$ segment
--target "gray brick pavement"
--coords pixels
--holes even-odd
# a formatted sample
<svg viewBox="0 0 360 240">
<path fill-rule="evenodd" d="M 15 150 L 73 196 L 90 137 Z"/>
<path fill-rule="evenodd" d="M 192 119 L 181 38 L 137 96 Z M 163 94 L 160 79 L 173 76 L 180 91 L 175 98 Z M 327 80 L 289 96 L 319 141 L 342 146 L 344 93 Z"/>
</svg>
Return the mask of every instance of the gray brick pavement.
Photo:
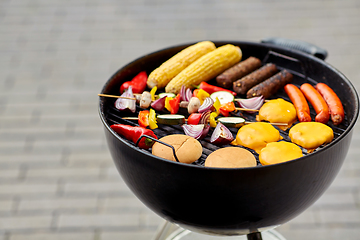
<svg viewBox="0 0 360 240">
<path fill-rule="evenodd" d="M 2 0 L 0 7 L 0 240 L 41 239 L 53 240 L 64 239 L 94 239 L 98 240 L 117 239 L 151 239 L 162 220 L 148 209 L 133 195 L 117 173 L 108 151 L 97 111 L 97 95 L 105 82 L 118 68 L 140 56 L 167 46 L 206 39 L 215 40 L 237 40 L 258 41 L 265 37 L 276 36 L 302 40 L 322 46 L 329 51 L 328 62 L 344 73 L 358 89 L 360 82 L 359 58 L 360 54 L 360 6 L 356 0 L 304 1 L 267 1 L 263 0 L 247 1 L 181 1 L 139 0 L 125 1 L 104 0 L 53 1 L 39 0 Z M 337 178 L 325 194 L 311 207 L 298 217 L 278 228 L 285 237 L 292 240 L 305 239 L 359 239 L 360 230 L 360 164 L 358 160 L 359 150 L 360 128 L 357 124 L 348 156 Z"/>
</svg>

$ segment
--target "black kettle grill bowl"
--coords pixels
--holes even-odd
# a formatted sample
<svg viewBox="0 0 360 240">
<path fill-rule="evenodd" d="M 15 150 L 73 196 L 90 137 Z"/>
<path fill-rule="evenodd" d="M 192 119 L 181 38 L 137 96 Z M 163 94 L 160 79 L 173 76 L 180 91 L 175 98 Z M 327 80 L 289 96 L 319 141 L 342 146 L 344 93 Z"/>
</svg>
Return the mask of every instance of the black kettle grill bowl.
<svg viewBox="0 0 360 240">
<path fill-rule="evenodd" d="M 314 152 L 296 160 L 274 165 L 240 169 L 206 168 L 202 166 L 184 164 L 167 160 L 154 156 L 148 151 L 139 149 L 133 144 L 116 134 L 109 126 L 114 123 L 108 120 L 108 108 L 113 106 L 113 99 L 105 98 L 100 98 L 99 114 L 105 128 L 106 139 L 114 162 L 121 176 L 133 193 L 149 208 L 163 218 L 193 231 L 225 235 L 245 234 L 260 231 L 280 225 L 297 216 L 310 206 L 321 196 L 334 180 L 340 169 L 346 156 L 351 141 L 352 131 L 358 117 L 359 105 L 357 93 L 350 81 L 340 72 L 322 60 L 310 55 L 294 50 L 267 44 L 236 41 L 214 42 L 218 46 L 228 43 L 240 46 L 242 50 L 244 59 L 250 56 L 255 56 L 262 60 L 269 59 L 269 50 L 301 61 L 300 67 L 292 61 L 280 60 L 278 65 L 291 71 L 299 77 L 294 77 L 294 84 L 299 85 L 303 82 L 307 81 L 313 84 L 317 82 L 324 82 L 334 89 L 342 101 L 345 109 L 346 119 L 340 126 L 336 127 L 330 124 L 334 128 L 335 139 L 328 145 Z M 119 94 L 119 86 L 139 72 L 145 70 L 149 73 L 163 62 L 190 44 L 186 44 L 164 49 L 139 58 L 120 69 L 110 78 L 103 88 L 102 93 L 109 94 Z"/>
</svg>

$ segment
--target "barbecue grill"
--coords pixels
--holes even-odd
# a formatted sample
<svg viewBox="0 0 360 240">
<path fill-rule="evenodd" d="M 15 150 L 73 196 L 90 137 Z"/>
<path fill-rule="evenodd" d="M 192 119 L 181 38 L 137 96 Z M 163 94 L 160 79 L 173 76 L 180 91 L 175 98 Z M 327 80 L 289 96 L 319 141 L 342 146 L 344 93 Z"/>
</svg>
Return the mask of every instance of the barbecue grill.
<svg viewBox="0 0 360 240">
<path fill-rule="evenodd" d="M 359 115 L 359 100 L 355 89 L 349 80 L 339 71 L 325 62 L 326 52 L 310 53 L 273 44 L 268 41 L 260 43 L 237 41 L 214 41 L 215 45 L 219 46 L 229 43 L 240 47 L 243 53 L 243 59 L 253 56 L 262 60 L 263 64 L 270 62 L 275 63 L 280 70 L 286 69 L 294 75 L 292 83 L 298 86 L 305 82 L 313 84 L 323 82 L 329 85 L 338 95 L 344 105 L 345 119 L 340 125 L 336 126 L 329 121 L 328 125 L 334 130 L 334 141 L 317 149 L 309 154 L 304 150 L 304 156 L 298 159 L 274 165 L 253 167 L 241 169 L 204 168 L 203 164 L 207 156 L 219 147 L 210 143 L 210 136 L 200 140 L 203 147 L 203 153 L 200 159 L 193 164 L 187 164 L 171 161 L 152 155 L 150 150 L 139 149 L 135 144 L 118 135 L 109 126 L 119 123 L 137 126 L 137 121 L 127 120 L 123 117 L 136 117 L 141 108 L 134 113 L 119 111 L 114 107 L 115 99 L 101 97 L 99 104 L 100 117 L 103 123 L 108 146 L 115 164 L 121 176 L 132 191 L 147 207 L 166 220 L 189 230 L 201 233 L 220 235 L 248 235 L 248 239 L 261 239 L 261 232 L 273 228 L 287 222 L 297 216 L 314 203 L 330 185 L 339 171 L 346 156 L 350 144 L 353 128 Z M 119 88 L 122 83 L 129 80 L 141 71 L 150 72 L 175 54 L 193 43 L 189 43 L 171 47 L 140 57 L 118 70 L 106 83 L 102 90 L 103 94 L 119 95 Z M 184 133 L 180 125 L 160 125 L 154 132 L 159 138 L 174 133 Z M 250 121 L 255 121 L 255 114 L 243 112 L 235 113 Z M 271 98 L 283 98 L 290 101 L 285 92 L 281 90 Z M 284 140 L 290 141 L 287 131 L 279 130 Z M 311 108 L 312 120 L 316 112 Z M 236 135 L 237 129 L 230 129 Z M 250 151 L 258 158 L 258 154 Z"/>
</svg>

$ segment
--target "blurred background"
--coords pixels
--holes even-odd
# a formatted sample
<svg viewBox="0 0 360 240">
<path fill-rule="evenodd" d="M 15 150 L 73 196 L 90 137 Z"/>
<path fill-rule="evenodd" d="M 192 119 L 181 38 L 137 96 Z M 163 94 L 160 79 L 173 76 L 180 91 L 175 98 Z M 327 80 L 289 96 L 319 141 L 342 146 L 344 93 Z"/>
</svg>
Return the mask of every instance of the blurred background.
<svg viewBox="0 0 360 240">
<path fill-rule="evenodd" d="M 108 151 L 98 113 L 98 94 L 112 74 L 125 64 L 145 54 L 173 45 L 204 40 L 241 40 L 258 42 L 267 37 L 281 37 L 306 41 L 327 49 L 329 54 L 326 61 L 345 74 L 359 90 L 360 83 L 360 2 L 356 0 L 305 0 L 301 1 L 269 0 L 236 1 L 192 0 L 176 1 L 154 0 L 75 0 L 0 0 L 0 240 L 38 239 L 83 239 L 106 240 L 111 239 L 140 240 L 151 239 L 163 220 L 149 210 L 131 193 L 118 174 Z M 287 240 L 314 239 L 320 240 L 345 239 L 360 239 L 360 165 L 359 158 L 360 128 L 356 126 L 351 147 L 346 160 L 338 176 L 326 193 L 311 207 L 301 215 L 277 229 Z"/>
</svg>

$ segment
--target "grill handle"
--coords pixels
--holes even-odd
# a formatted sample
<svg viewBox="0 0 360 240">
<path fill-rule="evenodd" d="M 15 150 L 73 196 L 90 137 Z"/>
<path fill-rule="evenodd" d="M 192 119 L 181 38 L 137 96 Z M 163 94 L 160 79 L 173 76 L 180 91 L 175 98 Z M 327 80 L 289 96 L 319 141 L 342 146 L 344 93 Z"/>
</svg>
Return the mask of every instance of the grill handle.
<svg viewBox="0 0 360 240">
<path fill-rule="evenodd" d="M 327 50 L 324 49 L 309 43 L 302 41 L 283 38 L 277 37 L 269 37 L 271 38 L 266 38 L 260 41 L 263 43 L 271 44 L 279 46 L 297 50 L 310 54 L 323 60 L 325 60 L 326 59 L 328 54 Z"/>
</svg>

